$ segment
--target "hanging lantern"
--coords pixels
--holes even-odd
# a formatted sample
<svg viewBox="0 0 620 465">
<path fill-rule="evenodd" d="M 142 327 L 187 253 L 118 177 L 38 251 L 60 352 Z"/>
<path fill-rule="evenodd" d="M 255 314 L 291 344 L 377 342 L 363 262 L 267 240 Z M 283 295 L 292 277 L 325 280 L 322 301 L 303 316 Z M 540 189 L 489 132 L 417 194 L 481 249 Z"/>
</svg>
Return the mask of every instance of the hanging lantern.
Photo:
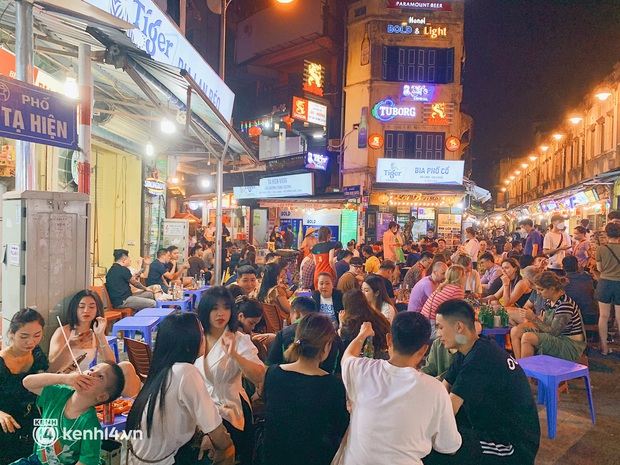
<svg viewBox="0 0 620 465">
<path fill-rule="evenodd" d="M 255 137 L 259 136 L 262 132 L 262 129 L 258 126 L 252 126 L 248 131 L 248 132 L 251 137 Z"/>
<path fill-rule="evenodd" d="M 292 128 L 292 124 L 294 120 L 290 115 L 285 115 L 287 116 L 283 117 L 283 121 L 286 123 L 286 127 L 289 132 Z"/>
</svg>

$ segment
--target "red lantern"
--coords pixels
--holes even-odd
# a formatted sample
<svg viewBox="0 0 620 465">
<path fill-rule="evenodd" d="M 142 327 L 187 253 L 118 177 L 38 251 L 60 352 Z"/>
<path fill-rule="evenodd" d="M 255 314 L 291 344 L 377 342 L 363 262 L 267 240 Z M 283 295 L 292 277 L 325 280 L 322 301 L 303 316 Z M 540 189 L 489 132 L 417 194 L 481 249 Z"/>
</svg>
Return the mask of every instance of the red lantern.
<svg viewBox="0 0 620 465">
<path fill-rule="evenodd" d="M 292 128 L 292 124 L 294 120 L 291 116 L 287 115 L 288 116 L 283 117 L 283 120 L 286 124 L 287 130 L 289 130 L 289 132 Z"/>
<path fill-rule="evenodd" d="M 256 137 L 260 135 L 262 133 L 262 129 L 258 126 L 253 126 L 249 128 L 248 132 L 251 137 Z"/>
</svg>

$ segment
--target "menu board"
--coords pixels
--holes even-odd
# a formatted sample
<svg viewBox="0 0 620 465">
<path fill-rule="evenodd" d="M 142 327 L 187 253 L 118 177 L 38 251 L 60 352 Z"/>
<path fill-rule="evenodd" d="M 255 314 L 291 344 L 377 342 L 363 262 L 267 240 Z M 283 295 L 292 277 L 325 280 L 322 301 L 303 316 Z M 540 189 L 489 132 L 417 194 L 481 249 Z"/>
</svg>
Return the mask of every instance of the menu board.
<svg viewBox="0 0 620 465">
<path fill-rule="evenodd" d="M 449 214 L 439 213 L 437 220 L 437 234 L 446 240 L 446 246 L 449 248 L 457 247 L 460 243 L 461 235 L 461 231 L 462 215 Z"/>
<path fill-rule="evenodd" d="M 434 220 L 435 218 L 435 208 L 419 207 L 418 210 L 418 214 L 417 219 L 419 220 L 423 219 Z"/>
<path fill-rule="evenodd" d="M 588 198 L 584 192 L 578 192 L 574 197 L 574 201 L 576 205 L 584 205 L 589 203 L 590 202 Z"/>
<path fill-rule="evenodd" d="M 357 241 L 358 219 L 358 210 L 343 209 L 341 215 L 340 240 L 345 248 L 347 243 L 352 239 Z"/>
<path fill-rule="evenodd" d="M 594 190 L 589 190 L 585 192 L 585 194 L 589 202 L 595 202 L 599 200 L 599 198 L 598 193 Z"/>
<path fill-rule="evenodd" d="M 377 213 L 376 228 L 376 241 L 383 241 L 383 235 L 388 229 L 389 223 L 395 219 L 391 213 Z"/>
</svg>

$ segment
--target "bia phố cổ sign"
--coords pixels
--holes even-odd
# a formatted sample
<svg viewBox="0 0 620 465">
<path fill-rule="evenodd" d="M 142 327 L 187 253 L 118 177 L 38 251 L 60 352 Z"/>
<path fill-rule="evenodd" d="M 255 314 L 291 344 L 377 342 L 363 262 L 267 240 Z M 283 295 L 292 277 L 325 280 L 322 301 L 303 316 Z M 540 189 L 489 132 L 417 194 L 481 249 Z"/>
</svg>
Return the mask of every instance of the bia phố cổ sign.
<svg viewBox="0 0 620 465">
<path fill-rule="evenodd" d="M 428 160 L 379 158 L 377 162 L 376 182 L 381 183 L 431 184 L 463 185 L 464 161 Z"/>
</svg>

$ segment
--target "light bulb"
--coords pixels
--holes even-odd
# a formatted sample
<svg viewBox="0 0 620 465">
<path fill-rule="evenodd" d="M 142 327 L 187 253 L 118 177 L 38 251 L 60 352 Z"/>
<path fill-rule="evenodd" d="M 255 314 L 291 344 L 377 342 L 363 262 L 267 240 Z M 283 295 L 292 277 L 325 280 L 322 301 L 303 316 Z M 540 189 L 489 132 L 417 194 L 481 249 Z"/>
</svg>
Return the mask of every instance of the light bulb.
<svg viewBox="0 0 620 465">
<path fill-rule="evenodd" d="M 152 143 L 150 138 L 149 138 L 146 145 L 146 155 L 149 156 L 153 156 L 154 154 L 154 147 Z"/>
<path fill-rule="evenodd" d="M 201 185 L 203 188 L 207 188 L 210 187 L 210 183 L 209 179 L 205 178 L 201 180 Z"/>
<path fill-rule="evenodd" d="M 64 94 L 68 97 L 72 99 L 77 99 L 79 96 L 79 90 L 77 82 L 77 77 L 72 64 L 71 64 L 67 73 L 66 78 L 64 85 Z"/>
<path fill-rule="evenodd" d="M 176 127 L 175 124 L 166 118 L 163 118 L 161 122 L 161 130 L 163 133 L 170 134 L 174 133 L 176 131 Z"/>
</svg>

